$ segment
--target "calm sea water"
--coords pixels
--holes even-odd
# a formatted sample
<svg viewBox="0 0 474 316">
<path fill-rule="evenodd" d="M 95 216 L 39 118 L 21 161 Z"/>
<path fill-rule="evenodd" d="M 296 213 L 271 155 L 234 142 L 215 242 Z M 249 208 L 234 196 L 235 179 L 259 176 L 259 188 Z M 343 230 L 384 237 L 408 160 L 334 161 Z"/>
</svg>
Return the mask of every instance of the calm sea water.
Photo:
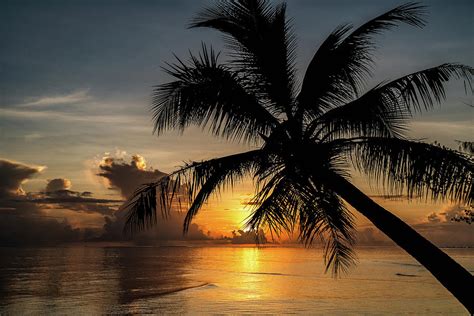
<svg viewBox="0 0 474 316">
<path fill-rule="evenodd" d="M 103 247 L 75 247 L 54 248 L 0 248 L 0 315 L 49 314 L 75 315 L 116 314 L 253 314 L 257 313 L 280 314 L 416 314 L 467 314 L 462 306 L 422 267 L 407 255 L 395 248 L 360 248 L 358 252 L 360 262 L 346 277 L 336 280 L 325 274 L 319 250 L 295 248 L 213 247 L 137 247 L 123 248 Z M 449 249 L 445 250 L 472 272 L 474 268 L 474 249 Z"/>
</svg>

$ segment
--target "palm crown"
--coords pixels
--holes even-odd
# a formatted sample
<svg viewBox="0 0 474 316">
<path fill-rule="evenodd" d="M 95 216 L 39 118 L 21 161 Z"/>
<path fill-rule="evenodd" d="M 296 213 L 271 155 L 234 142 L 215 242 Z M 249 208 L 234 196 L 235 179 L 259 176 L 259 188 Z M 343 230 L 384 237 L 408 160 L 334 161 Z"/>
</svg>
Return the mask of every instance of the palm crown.
<svg viewBox="0 0 474 316">
<path fill-rule="evenodd" d="M 353 216 L 344 203 L 348 193 L 341 184 L 350 181 L 349 171 L 352 166 L 382 184 L 387 193 L 396 194 L 404 193 L 411 197 L 447 198 L 462 201 L 472 201 L 472 180 L 473 164 L 470 159 L 446 148 L 407 139 L 404 135 L 406 124 L 413 114 L 432 107 L 445 98 L 444 84 L 451 78 L 464 79 L 471 91 L 472 67 L 456 64 L 444 64 L 417 72 L 365 89 L 365 82 L 372 74 L 373 64 L 374 36 L 403 23 L 417 27 L 423 26 L 423 7 L 414 3 L 401 5 L 356 28 L 346 25 L 336 28 L 321 45 L 312 59 L 299 85 L 295 69 L 295 38 L 283 4 L 273 6 L 263 0 L 221 1 L 200 13 L 191 23 L 190 27 L 209 27 L 222 32 L 230 53 L 228 62 L 220 63 L 214 50 L 203 45 L 202 52 L 185 62 L 179 59 L 164 70 L 176 80 L 157 86 L 154 92 L 153 107 L 154 128 L 158 134 L 171 129 L 183 130 L 190 125 L 206 126 L 212 134 L 256 146 L 254 150 L 205 161 L 190 163 L 155 183 L 146 184 L 137 190 L 130 202 L 126 228 L 133 231 L 147 228 L 157 222 L 159 209 L 166 217 L 172 207 L 184 196 L 189 205 L 184 225 L 185 232 L 193 218 L 211 195 L 249 176 L 255 180 L 256 193 L 251 204 L 255 206 L 247 222 L 249 228 L 267 227 L 273 233 L 297 230 L 302 241 L 308 244 L 318 237 L 325 242 L 325 261 L 335 274 L 345 270 L 355 259 L 352 249 L 355 240 Z"/>
</svg>

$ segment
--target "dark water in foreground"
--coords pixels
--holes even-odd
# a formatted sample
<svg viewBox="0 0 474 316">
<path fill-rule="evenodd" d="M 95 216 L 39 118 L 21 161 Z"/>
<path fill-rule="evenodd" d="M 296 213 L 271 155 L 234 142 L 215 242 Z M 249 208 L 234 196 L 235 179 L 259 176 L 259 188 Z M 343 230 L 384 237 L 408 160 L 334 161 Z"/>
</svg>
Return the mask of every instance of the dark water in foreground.
<svg viewBox="0 0 474 316">
<path fill-rule="evenodd" d="M 324 273 L 320 250 L 296 248 L 200 247 L 120 248 L 76 247 L 56 248 L 0 248 L 0 315 L 48 314 L 77 315 L 144 313 L 161 314 L 243 314 L 267 313 L 272 314 L 292 313 L 303 314 L 415 314 L 467 314 L 462 306 L 423 268 L 403 252 L 393 248 L 362 248 L 358 251 L 360 263 L 345 277 L 336 281 Z M 446 251 L 472 272 L 474 268 L 474 249 L 447 249 Z"/>
</svg>

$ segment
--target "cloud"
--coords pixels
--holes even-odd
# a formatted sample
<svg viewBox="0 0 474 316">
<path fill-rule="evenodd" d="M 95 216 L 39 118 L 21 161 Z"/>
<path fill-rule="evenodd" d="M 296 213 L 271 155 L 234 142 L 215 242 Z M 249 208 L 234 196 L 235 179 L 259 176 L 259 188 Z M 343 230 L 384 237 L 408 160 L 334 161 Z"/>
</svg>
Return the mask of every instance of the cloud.
<svg viewBox="0 0 474 316">
<path fill-rule="evenodd" d="M 58 244 L 68 242 L 80 241 L 82 237 L 81 230 L 73 228 L 67 220 L 53 217 L 48 217 L 41 213 L 38 208 L 34 205 L 22 203 L 15 211 L 2 211 L 0 225 L 0 245 L 6 246 Z"/>
<path fill-rule="evenodd" d="M 24 135 L 24 137 L 25 141 L 30 142 L 32 142 L 42 138 L 43 136 L 42 134 L 38 133 L 34 132 L 36 133 L 32 133 Z"/>
<path fill-rule="evenodd" d="M 185 213 L 172 211 L 169 219 L 160 219 L 154 229 L 137 234 L 131 238 L 122 234 L 127 211 L 119 208 L 123 200 L 102 199 L 94 198 L 92 192 L 86 191 L 82 192 L 70 190 L 74 184 L 67 178 L 57 178 L 48 180 L 42 192 L 24 192 L 20 185 L 38 174 L 46 167 L 37 167 L 0 158 L 0 245 L 23 245 L 52 244 L 65 242 L 91 240 L 112 241 L 132 240 L 138 243 L 155 243 L 174 240 L 205 240 L 210 239 L 202 227 L 194 223 L 190 226 L 188 234 L 184 237 L 182 232 Z M 118 191 L 124 199 L 130 196 L 138 185 L 145 182 L 155 181 L 166 174 L 147 165 L 145 158 L 139 155 L 129 157 L 122 151 L 119 158 L 106 156 L 98 166 L 99 176 L 107 180 L 111 189 Z M 412 227 L 438 246 L 474 246 L 474 225 L 454 222 L 450 220 L 463 213 L 464 207 L 457 205 L 450 205 L 439 211 L 428 214 L 424 222 L 412 225 Z M 358 232 L 359 244 L 374 245 L 384 245 L 392 243 L 383 233 L 373 227 L 361 227 Z M 77 224 L 77 218 L 82 218 L 100 225 L 99 219 L 105 220 L 102 231 L 89 229 L 85 226 L 80 229 L 72 225 L 68 218 Z M 96 214 L 91 217 L 84 214 Z M 78 214 L 75 218 L 72 214 Z"/>
<path fill-rule="evenodd" d="M 46 96 L 35 98 L 29 102 L 22 104 L 22 106 L 41 106 L 69 104 L 74 104 L 90 100 L 91 98 L 89 94 L 88 95 L 89 89 L 85 90 L 81 90 L 77 91 L 67 94 L 50 96 Z"/>
<path fill-rule="evenodd" d="M 128 115 L 118 115 L 113 113 L 105 114 L 97 114 L 89 115 L 82 113 L 68 113 L 63 111 L 53 110 L 31 110 L 0 108 L 0 113 L 1 117 L 25 120 L 40 120 L 43 122 L 47 121 L 54 122 L 62 121 L 66 122 L 99 123 L 103 124 L 107 123 L 114 124 L 127 124 L 127 128 L 131 128 L 132 125 L 134 129 L 139 129 L 150 130 L 139 126 L 138 128 L 134 124 L 143 124 L 143 116 L 130 114 Z M 98 107 L 103 107 L 103 105 L 98 103 L 92 103 L 91 106 Z"/>
<path fill-rule="evenodd" d="M 124 152 L 122 152 L 121 158 L 114 157 L 107 155 L 103 158 L 99 165 L 99 176 L 108 180 L 111 189 L 119 191 L 124 198 L 129 198 L 138 187 L 142 184 L 156 181 L 165 176 L 167 174 L 147 166 L 145 158 L 139 155 L 134 155 L 130 157 L 129 162 L 126 161 Z M 183 225 L 185 213 L 173 211 L 168 219 L 159 220 L 155 228 L 145 232 L 136 235 L 133 239 L 139 242 L 153 242 L 167 240 L 204 240 L 209 238 L 197 224 L 191 224 L 187 235 L 183 237 Z M 113 217 L 106 217 L 106 222 L 101 240 L 123 240 L 129 238 L 123 235 L 123 231 L 127 210 L 121 209 L 115 213 Z"/>
<path fill-rule="evenodd" d="M 57 178 L 56 179 L 48 180 L 48 182 L 45 191 L 48 192 L 52 192 L 62 190 L 68 190 L 71 188 L 72 184 L 70 180 L 69 179 Z"/>
<path fill-rule="evenodd" d="M 24 164 L 8 160 L 0 159 L 0 198 L 17 194 L 23 194 L 24 192 L 22 188 L 21 189 L 21 184 L 31 177 L 38 174 L 46 167 L 30 166 Z"/>
<path fill-rule="evenodd" d="M 248 244 L 263 243 L 261 244 L 267 243 L 267 239 L 263 230 L 257 230 L 259 231 L 253 230 L 245 231 L 238 229 L 240 230 L 230 232 L 232 233 L 232 238 L 230 238 L 231 243 L 234 244 Z"/>
<path fill-rule="evenodd" d="M 25 164 L 4 159 L 0 159 L 0 198 L 11 197 L 13 196 L 24 195 L 24 191 L 21 187 L 21 184 L 42 171 L 46 167 L 30 166 Z"/>
<path fill-rule="evenodd" d="M 45 167 L 37 167 L 6 160 L 0 160 L 0 218 L 0 245 L 32 245 L 53 244 L 76 241 L 93 240 L 123 241 L 129 239 L 123 233 L 126 211 L 119 208 L 125 200 L 100 199 L 94 198 L 92 192 L 87 191 L 83 192 L 70 190 L 73 185 L 72 181 L 66 178 L 57 178 L 48 180 L 42 192 L 24 192 L 21 188 L 21 184 L 39 173 Z M 125 198 L 131 195 L 137 186 L 145 182 L 155 181 L 166 174 L 158 170 L 147 167 L 145 158 L 139 155 L 135 155 L 130 158 L 129 162 L 125 162 L 125 158 L 105 157 L 99 166 L 99 176 L 108 180 L 111 189 L 116 190 Z M 141 243 L 155 243 L 160 241 L 177 240 L 204 240 L 209 238 L 197 224 L 192 224 L 187 235 L 183 236 L 182 230 L 185 214 L 173 211 L 171 217 L 166 220 L 160 220 L 155 229 L 135 235 L 132 240 Z M 98 214 L 105 220 L 102 232 L 90 229 L 73 227 L 68 218 L 77 223 L 78 217 L 72 214 Z M 79 220 L 85 220 L 89 218 L 84 215 L 80 215 Z M 125 153 L 120 154 L 125 157 Z"/>
<path fill-rule="evenodd" d="M 145 158 L 139 155 L 133 155 L 128 163 L 122 158 L 117 158 L 109 156 L 104 157 L 99 165 L 99 171 L 98 175 L 108 180 L 111 187 L 109 188 L 118 190 L 123 197 L 126 198 L 130 197 L 139 186 L 145 183 L 154 182 L 167 174 L 165 174 L 157 169 L 149 168 L 147 169 Z"/>
<path fill-rule="evenodd" d="M 73 191 L 57 191 L 52 194 L 41 197 L 31 198 L 26 201 L 38 204 L 41 209 L 64 209 L 77 212 L 90 213 L 88 214 L 96 213 L 109 216 L 115 213 L 118 208 L 123 202 L 123 200 L 103 199 L 99 199 L 88 197 L 84 197 L 77 195 L 77 193 Z"/>
<path fill-rule="evenodd" d="M 449 207 L 448 207 L 442 212 L 439 214 L 445 216 L 445 220 L 447 221 L 456 222 L 461 222 L 469 224 L 471 224 L 474 217 L 474 214 L 472 208 L 472 203 L 470 208 L 462 205 L 453 205 Z"/>
<path fill-rule="evenodd" d="M 428 222 L 431 223 L 437 223 L 441 222 L 441 220 L 440 216 L 439 216 L 434 212 L 430 214 L 427 217 Z"/>
<path fill-rule="evenodd" d="M 93 198 L 92 192 L 82 192 L 70 190 L 72 183 L 69 179 L 61 178 L 55 178 L 57 179 L 48 180 L 44 192 L 34 193 L 29 193 L 27 196 L 28 202 L 39 204 L 42 209 L 65 209 L 78 212 L 91 213 L 96 213 L 104 215 L 112 215 L 123 202 L 123 200 L 105 199 L 101 199 Z"/>
<path fill-rule="evenodd" d="M 441 223 L 439 222 L 448 223 L 454 221 L 455 219 L 465 215 L 465 213 L 466 207 L 462 205 L 456 204 L 452 205 L 448 205 L 446 206 L 438 213 L 434 212 L 428 215 L 427 220 L 431 223 L 435 222 L 436 223 Z"/>
<path fill-rule="evenodd" d="M 66 220 L 52 216 L 46 216 L 42 211 L 37 204 L 28 200 L 28 196 L 22 189 L 20 184 L 39 173 L 44 167 L 31 166 L 21 163 L 0 159 L 0 245 L 27 245 L 50 244 L 72 241 L 78 241 L 81 237 L 81 233 L 78 229 L 74 229 Z"/>
<path fill-rule="evenodd" d="M 474 226 L 466 223 L 452 221 L 451 219 L 458 215 L 462 214 L 465 208 L 459 205 L 449 205 L 439 212 L 432 212 L 428 214 L 423 222 L 415 223 L 409 225 L 415 230 L 430 241 L 439 247 L 474 247 Z M 388 244 L 394 244 L 391 240 L 377 228 L 371 226 L 367 227 L 359 228 L 357 235 L 359 244 L 377 245 Z"/>
<path fill-rule="evenodd" d="M 100 230 L 96 228 L 81 228 L 73 226 L 74 218 L 72 220 L 67 216 L 59 214 L 56 216 L 50 215 L 37 207 L 37 205 L 25 203 L 20 203 L 15 209 L 15 211 L 2 211 L 0 217 L 2 219 L 0 223 L 0 246 L 24 246 L 47 245 L 56 245 L 71 242 L 80 242 L 100 234 Z"/>
<path fill-rule="evenodd" d="M 421 223 L 413 225 L 413 228 L 433 243 L 440 247 L 456 247 L 460 246 L 465 247 L 465 246 L 472 247 L 474 246 L 474 226 L 465 223 L 451 222 L 442 222 L 433 222 Z"/>
<path fill-rule="evenodd" d="M 368 245 L 372 246 L 377 245 L 390 245 L 394 243 L 384 234 L 378 229 L 372 226 L 370 227 L 366 227 L 362 228 L 362 227 L 357 230 L 357 244 L 362 245 Z"/>
<path fill-rule="evenodd" d="M 132 236 L 124 234 L 123 227 L 124 229 L 126 212 L 120 211 L 113 217 L 106 217 L 106 222 L 104 226 L 104 234 L 97 240 L 106 241 L 121 241 L 133 239 L 135 241 L 139 243 L 148 243 L 146 244 L 156 243 L 162 241 L 191 240 L 206 240 L 210 239 L 198 225 L 194 223 L 191 224 L 186 235 L 183 235 L 183 224 L 186 213 L 173 211 L 168 219 L 160 218 L 154 228 L 137 234 L 132 237 Z"/>
</svg>

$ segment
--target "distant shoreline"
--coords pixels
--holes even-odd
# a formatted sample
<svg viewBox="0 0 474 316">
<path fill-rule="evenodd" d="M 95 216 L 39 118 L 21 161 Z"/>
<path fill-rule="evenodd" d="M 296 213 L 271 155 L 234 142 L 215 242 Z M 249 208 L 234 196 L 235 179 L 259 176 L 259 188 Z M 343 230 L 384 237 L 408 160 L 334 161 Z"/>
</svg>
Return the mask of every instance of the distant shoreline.
<svg viewBox="0 0 474 316">
<path fill-rule="evenodd" d="M 248 243 L 238 244 L 227 242 L 217 242 L 213 240 L 208 242 L 198 241 L 167 241 L 162 243 L 150 244 L 138 244 L 131 242 L 97 242 L 93 241 L 85 242 L 57 243 L 51 243 L 36 245 L 28 244 L 8 245 L 0 245 L 0 248 L 58 248 L 80 247 L 103 248 L 200 248 L 213 247 L 217 248 L 221 247 L 230 248 L 307 248 L 308 250 L 315 249 L 322 249 L 322 245 L 314 245 L 310 247 L 305 247 L 304 245 L 296 243 L 272 243 L 260 244 Z M 396 249 L 400 249 L 396 244 L 381 244 L 377 245 L 356 245 L 356 248 L 363 249 L 379 248 Z M 474 246 L 440 246 L 441 249 L 474 249 Z"/>
</svg>

